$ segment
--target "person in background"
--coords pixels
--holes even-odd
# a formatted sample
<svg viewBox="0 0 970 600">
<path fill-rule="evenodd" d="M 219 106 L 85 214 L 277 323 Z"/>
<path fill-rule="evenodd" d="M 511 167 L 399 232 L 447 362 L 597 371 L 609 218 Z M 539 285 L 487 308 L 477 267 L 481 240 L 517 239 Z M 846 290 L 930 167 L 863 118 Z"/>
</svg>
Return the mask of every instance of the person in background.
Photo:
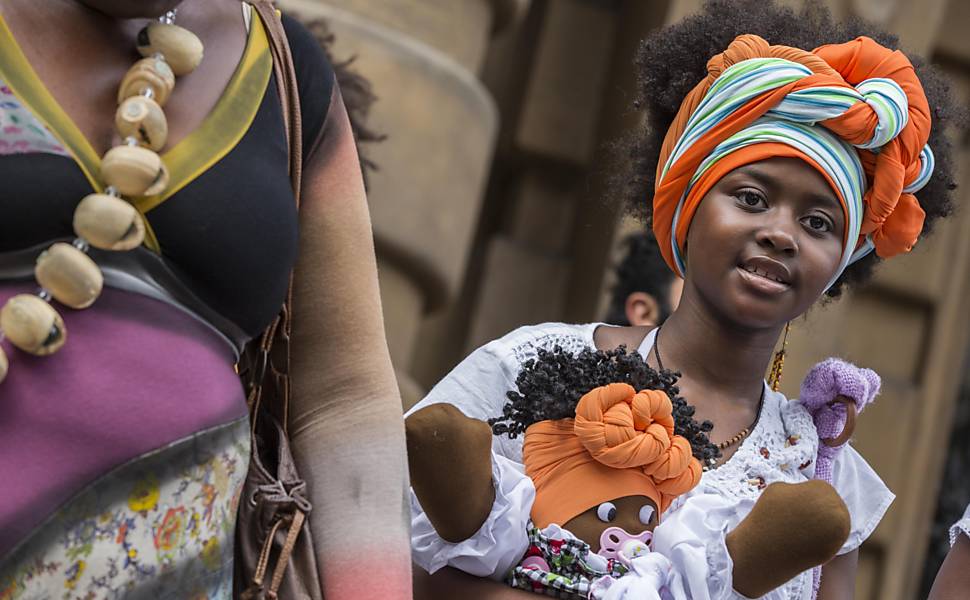
<svg viewBox="0 0 970 600">
<path fill-rule="evenodd" d="M 675 275 L 667 266 L 660 252 L 652 232 L 644 231 L 629 235 L 622 243 L 627 252 L 616 268 L 616 278 L 608 311 L 603 322 L 620 326 L 656 325 L 663 322 L 678 306 L 683 286 L 683 280 Z"/>
</svg>

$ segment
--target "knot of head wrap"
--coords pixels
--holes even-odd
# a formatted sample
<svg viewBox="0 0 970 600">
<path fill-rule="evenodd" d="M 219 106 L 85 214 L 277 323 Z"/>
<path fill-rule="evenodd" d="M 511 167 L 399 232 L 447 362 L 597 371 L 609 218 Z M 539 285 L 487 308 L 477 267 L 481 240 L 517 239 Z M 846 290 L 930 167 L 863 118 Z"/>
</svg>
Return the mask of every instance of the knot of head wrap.
<svg viewBox="0 0 970 600">
<path fill-rule="evenodd" d="M 582 397 L 577 407 L 574 428 L 577 437 L 595 460 L 612 468 L 641 468 L 645 474 L 653 477 L 658 486 L 675 495 L 688 491 L 696 482 L 690 469 L 691 461 L 697 462 L 686 438 L 675 435 L 671 401 L 664 391 L 646 390 L 636 392 L 627 384 L 611 384 L 593 390 Z"/>
<path fill-rule="evenodd" d="M 699 482 L 702 472 L 701 464 L 693 455 L 689 442 L 681 436 L 675 435 L 671 401 L 665 392 L 654 390 L 636 391 L 628 383 L 614 383 L 594 389 L 579 399 L 575 418 L 538 422 L 527 429 L 523 449 L 526 473 L 533 481 L 537 492 L 531 516 L 539 528 L 555 522 L 560 525 L 600 503 L 627 496 L 640 495 L 650 498 L 662 513 L 676 496 L 687 492 Z"/>
<path fill-rule="evenodd" d="M 724 52 L 708 60 L 708 75 L 685 98 L 666 135 L 660 153 L 654 197 L 653 227 L 663 256 L 672 270 L 684 276 L 684 246 L 690 222 L 703 196 L 726 173 L 745 164 L 777 156 L 799 157 L 823 174 L 842 203 L 846 225 L 842 261 L 830 284 L 853 262 L 873 249 L 884 259 L 910 250 L 917 240 L 925 215 L 913 195 L 927 183 L 933 171 L 933 156 L 927 144 L 932 126 L 928 103 L 912 64 L 901 52 L 889 50 L 865 36 L 844 44 L 827 45 L 810 52 L 786 46 L 772 46 L 758 36 L 746 34 L 736 38 Z"/>
</svg>

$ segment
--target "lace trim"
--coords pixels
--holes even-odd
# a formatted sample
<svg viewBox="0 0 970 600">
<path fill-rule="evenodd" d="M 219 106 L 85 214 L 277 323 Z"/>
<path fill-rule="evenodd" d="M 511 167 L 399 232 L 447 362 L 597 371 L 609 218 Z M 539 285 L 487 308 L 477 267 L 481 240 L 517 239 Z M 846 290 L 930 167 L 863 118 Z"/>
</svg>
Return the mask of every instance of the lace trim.
<svg viewBox="0 0 970 600">
<path fill-rule="evenodd" d="M 804 481 L 814 473 L 814 461 L 818 446 L 818 437 L 810 416 L 799 404 L 789 401 L 779 394 L 768 392 L 766 397 L 762 415 L 751 434 L 745 439 L 732 457 L 715 469 L 705 472 L 698 488 L 705 493 L 719 493 L 735 499 L 756 499 L 767 485 L 779 480 L 792 483 Z"/>
<path fill-rule="evenodd" d="M 957 539 L 960 534 L 970 537 L 970 507 L 969 505 L 966 512 L 965 512 L 963 517 L 952 526 L 949 531 L 949 542 L 952 547 L 955 544 Z"/>
<path fill-rule="evenodd" d="M 579 326 L 572 326 L 556 324 L 549 331 L 536 335 L 516 344 L 511 347 L 511 355 L 520 370 L 522 364 L 529 360 L 537 359 L 539 349 L 550 350 L 557 346 L 570 353 L 577 353 L 585 349 L 593 347 L 592 334 L 598 324 L 594 324 Z"/>
</svg>

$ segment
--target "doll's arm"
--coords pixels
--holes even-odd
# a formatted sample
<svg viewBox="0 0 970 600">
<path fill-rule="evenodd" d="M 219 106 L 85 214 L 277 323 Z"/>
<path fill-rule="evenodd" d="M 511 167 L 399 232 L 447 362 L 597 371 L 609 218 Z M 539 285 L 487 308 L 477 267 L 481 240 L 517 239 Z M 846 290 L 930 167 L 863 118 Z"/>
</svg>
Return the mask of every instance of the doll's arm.
<svg viewBox="0 0 970 600">
<path fill-rule="evenodd" d="M 474 535 L 489 516 L 495 497 L 492 478 L 491 447 L 492 431 L 487 423 L 467 417 L 452 404 L 433 404 L 410 415 L 405 422 L 410 473 L 412 488 L 429 520 L 441 538 L 449 542 L 458 543 Z"/>
<path fill-rule="evenodd" d="M 703 494 L 689 498 L 684 504 L 668 514 L 654 531 L 653 550 L 668 558 L 689 598 L 719 598 L 731 595 L 731 589 L 753 598 L 763 596 L 807 569 L 828 562 L 844 544 L 850 528 L 848 509 L 832 486 L 821 481 L 809 481 L 797 484 L 777 483 L 769 485 L 754 504 L 749 513 L 731 530 L 737 509 L 736 501 L 714 494 Z"/>
<path fill-rule="evenodd" d="M 833 487 L 825 482 L 814 480 L 797 484 L 775 483 L 765 489 L 752 510 L 726 538 L 726 544 L 733 563 L 733 588 L 748 597 L 760 597 L 806 570 L 826 563 L 834 557 L 849 535 L 850 519 L 846 506 Z"/>
</svg>

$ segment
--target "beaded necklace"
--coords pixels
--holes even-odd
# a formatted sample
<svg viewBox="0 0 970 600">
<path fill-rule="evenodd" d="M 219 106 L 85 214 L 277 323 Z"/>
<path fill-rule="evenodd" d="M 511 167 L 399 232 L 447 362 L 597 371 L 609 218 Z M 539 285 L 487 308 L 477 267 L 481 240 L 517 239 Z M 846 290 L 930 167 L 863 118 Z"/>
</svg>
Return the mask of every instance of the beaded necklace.
<svg viewBox="0 0 970 600">
<path fill-rule="evenodd" d="M 91 246 L 105 251 L 129 251 L 141 245 L 145 235 L 143 217 L 126 198 L 157 195 L 168 186 L 169 174 L 158 152 L 165 146 L 168 132 L 167 120 L 162 110 L 174 87 L 176 77 L 191 73 L 203 59 L 203 46 L 199 38 L 189 31 L 174 24 L 177 8 L 143 28 L 137 35 L 136 46 L 142 58 L 129 69 L 119 87 L 115 126 L 124 143 L 108 150 L 102 159 L 100 175 L 106 185 L 103 193 L 90 193 L 79 202 L 73 217 L 74 239 L 72 243 L 56 242 L 37 257 L 34 274 L 39 290 L 34 294 L 19 294 L 9 299 L 0 310 L 0 341 L 7 339 L 20 350 L 39 357 L 56 353 L 66 343 L 67 331 L 62 318 L 51 304 L 52 299 L 72 309 L 83 309 L 93 305 L 103 290 L 103 273 L 87 252 Z M 0 382 L 8 373 L 8 358 L 0 346 Z"/>
<path fill-rule="evenodd" d="M 752 423 L 727 440 L 721 442 L 715 445 L 720 452 L 742 441 L 747 437 L 758 422 L 761 414 L 765 396 L 764 385 L 761 392 L 756 415 Z M 654 338 L 653 351 L 658 364 L 658 370 L 665 370 L 659 352 L 659 346 L 660 326 L 658 328 Z M 707 465 L 705 465 L 704 470 L 712 468 L 716 465 L 717 459 L 711 459 Z"/>
</svg>

